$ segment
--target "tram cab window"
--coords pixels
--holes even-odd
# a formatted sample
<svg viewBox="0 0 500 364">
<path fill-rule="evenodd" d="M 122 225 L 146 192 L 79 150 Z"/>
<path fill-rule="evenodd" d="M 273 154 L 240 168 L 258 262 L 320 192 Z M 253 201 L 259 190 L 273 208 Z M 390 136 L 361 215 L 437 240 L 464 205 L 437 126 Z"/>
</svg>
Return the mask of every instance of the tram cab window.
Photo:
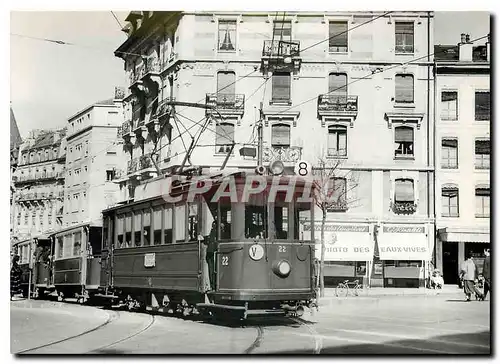
<svg viewBox="0 0 500 364">
<path fill-rule="evenodd" d="M 304 230 L 304 223 L 311 221 L 311 203 L 295 203 L 294 230 L 294 239 L 302 240 L 304 238 L 303 234 Z"/>
<path fill-rule="evenodd" d="M 250 196 L 248 204 L 245 207 L 245 238 L 252 239 L 267 239 L 268 235 L 267 214 L 267 200 L 263 194 L 259 194 L 257 195 Z"/>
<path fill-rule="evenodd" d="M 63 253 L 63 257 L 66 258 L 72 256 L 73 246 L 73 238 L 72 234 L 69 234 L 64 236 Z"/>
<path fill-rule="evenodd" d="M 134 246 L 141 246 L 141 241 L 142 229 L 141 225 L 142 225 L 142 211 L 138 211 L 134 213 Z"/>
<path fill-rule="evenodd" d="M 104 217 L 103 222 L 103 240 L 102 249 L 108 249 L 109 247 L 109 239 L 108 234 L 110 229 L 109 228 L 109 219 L 108 217 Z"/>
<path fill-rule="evenodd" d="M 132 246 L 132 214 L 127 214 L 125 217 L 125 241 L 123 246 L 121 247 L 127 248 Z"/>
<path fill-rule="evenodd" d="M 185 242 L 186 236 L 186 207 L 183 203 L 183 205 L 179 205 L 175 206 L 175 238 L 177 243 L 181 243 Z"/>
<path fill-rule="evenodd" d="M 151 236 L 150 232 L 151 224 L 151 214 L 149 210 L 145 210 L 143 214 L 143 230 L 144 242 L 144 246 L 149 246 L 150 244 Z"/>
<path fill-rule="evenodd" d="M 231 206 L 230 202 L 227 202 L 223 201 L 220 205 L 220 218 L 221 222 L 220 226 L 221 228 L 220 235 L 221 239 L 231 239 Z"/>
<path fill-rule="evenodd" d="M 287 205 L 288 204 L 281 203 L 274 205 L 274 217 L 272 221 L 274 222 L 274 234 L 273 238 L 278 239 L 288 239 L 288 230 L 289 222 L 288 224 L 289 213 L 289 209 Z"/>
<path fill-rule="evenodd" d="M 119 216 L 117 219 L 116 233 L 117 237 L 116 247 L 118 248 L 122 248 L 124 243 L 124 218 L 123 216 Z"/>
<path fill-rule="evenodd" d="M 193 203 L 189 203 L 188 206 L 188 233 L 189 241 L 197 241 L 198 233 L 198 204 L 199 203 L 195 202 Z"/>
<path fill-rule="evenodd" d="M 60 236 L 58 238 L 57 236 L 56 253 L 56 257 L 58 258 L 62 258 L 63 256 L 63 238 L 64 237 Z"/>
<path fill-rule="evenodd" d="M 75 233 L 74 234 L 74 239 L 73 252 L 73 256 L 78 256 L 80 255 L 82 236 L 81 232 L 77 232 Z"/>
<path fill-rule="evenodd" d="M 164 211 L 164 244 L 172 244 L 173 242 L 172 220 L 173 220 L 172 208 L 170 207 L 166 207 Z"/>
<path fill-rule="evenodd" d="M 162 219 L 162 212 L 161 208 L 155 208 L 153 211 L 153 244 L 151 245 L 159 245 L 161 244 L 162 224 L 161 217 Z"/>
</svg>

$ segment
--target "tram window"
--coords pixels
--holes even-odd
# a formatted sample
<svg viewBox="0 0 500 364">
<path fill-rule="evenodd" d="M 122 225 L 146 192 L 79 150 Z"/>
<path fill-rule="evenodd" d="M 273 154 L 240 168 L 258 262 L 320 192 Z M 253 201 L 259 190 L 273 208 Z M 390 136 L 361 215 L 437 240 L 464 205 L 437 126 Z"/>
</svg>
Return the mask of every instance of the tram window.
<svg viewBox="0 0 500 364">
<path fill-rule="evenodd" d="M 221 203 L 220 207 L 221 225 L 221 231 L 220 233 L 221 239 L 230 239 L 231 237 L 231 206 L 229 202 L 227 203 Z"/>
<path fill-rule="evenodd" d="M 57 253 L 56 253 L 57 258 L 62 258 L 63 256 L 63 237 L 61 236 L 59 237 L 57 237 L 57 244 L 56 249 Z"/>
<path fill-rule="evenodd" d="M 161 208 L 155 208 L 153 212 L 153 230 L 154 228 L 153 237 L 153 244 L 151 245 L 160 245 L 161 243 L 162 224 L 161 219 L 162 212 Z"/>
<path fill-rule="evenodd" d="M 144 212 L 143 219 L 143 230 L 144 242 L 144 246 L 149 246 L 150 244 L 150 238 L 151 218 L 151 214 L 149 210 L 145 210 Z"/>
<path fill-rule="evenodd" d="M 132 246 L 132 214 L 127 214 L 125 217 L 125 241 L 123 246 L 121 247 L 127 248 Z"/>
<path fill-rule="evenodd" d="M 63 253 L 63 257 L 65 258 L 71 256 L 72 254 L 73 240 L 72 242 L 73 237 L 72 234 L 69 234 L 64 236 Z"/>
<path fill-rule="evenodd" d="M 198 204 L 199 203 L 195 202 L 193 203 L 189 203 L 188 206 L 188 233 L 189 241 L 197 241 L 198 233 Z"/>
<path fill-rule="evenodd" d="M 303 232 L 304 222 L 311 222 L 311 205 L 306 203 L 297 203 L 295 207 L 294 230 L 294 239 L 303 240 Z"/>
<path fill-rule="evenodd" d="M 119 216 L 117 219 L 117 224 L 116 228 L 117 234 L 117 248 L 122 248 L 124 243 L 124 234 L 123 236 L 124 228 L 124 218 L 123 216 Z"/>
<path fill-rule="evenodd" d="M 141 221 L 142 217 L 142 213 L 143 212 L 139 211 L 134 213 L 134 219 L 134 245 L 137 246 L 141 246 L 141 235 L 142 229 L 141 227 L 142 223 Z"/>
<path fill-rule="evenodd" d="M 81 232 L 76 232 L 74 235 L 73 255 L 74 256 L 78 256 L 80 255 L 81 245 L 82 236 Z"/>
<path fill-rule="evenodd" d="M 172 244 L 173 240 L 172 221 L 173 218 L 172 213 L 172 208 L 170 207 L 166 207 L 164 211 L 164 244 Z"/>
<path fill-rule="evenodd" d="M 267 225 L 267 206 L 263 206 L 247 205 L 245 209 L 245 237 L 252 239 L 267 239 L 268 226 Z"/>
<path fill-rule="evenodd" d="M 186 236 L 186 212 L 185 205 L 177 205 L 179 206 L 175 206 L 175 224 L 176 222 L 175 228 L 176 242 L 179 243 L 185 242 Z"/>
<path fill-rule="evenodd" d="M 109 231 L 109 219 L 108 217 L 104 217 L 103 222 L 103 240 L 102 249 L 107 249 L 109 248 L 108 243 L 109 245 L 109 239 L 108 235 Z"/>
<path fill-rule="evenodd" d="M 274 221 L 275 237 L 273 238 L 280 239 L 288 239 L 288 220 L 289 210 L 287 206 L 274 206 Z"/>
</svg>

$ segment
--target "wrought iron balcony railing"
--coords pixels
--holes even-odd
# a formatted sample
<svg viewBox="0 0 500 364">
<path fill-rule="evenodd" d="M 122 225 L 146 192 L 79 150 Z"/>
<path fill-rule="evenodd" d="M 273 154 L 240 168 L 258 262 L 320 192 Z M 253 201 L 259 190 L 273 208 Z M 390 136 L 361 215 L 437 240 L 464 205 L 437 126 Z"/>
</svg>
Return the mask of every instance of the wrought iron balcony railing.
<svg viewBox="0 0 500 364">
<path fill-rule="evenodd" d="M 346 95 L 341 95 L 323 94 L 318 96 L 318 112 L 354 112 L 358 111 L 358 96 Z"/>
<path fill-rule="evenodd" d="M 138 158 L 134 158 L 127 162 L 127 174 L 130 174 L 136 172 L 138 167 L 138 162 L 139 162 Z"/>
<path fill-rule="evenodd" d="M 159 73 L 161 70 L 161 64 L 158 58 L 154 57 L 150 57 L 152 58 L 148 58 L 145 64 L 143 75 L 143 76 L 149 73 Z"/>
<path fill-rule="evenodd" d="M 215 108 L 225 110 L 244 110 L 245 100 L 245 94 L 232 94 L 214 93 L 212 94 L 206 94 L 206 104 Z"/>
<path fill-rule="evenodd" d="M 417 205 L 413 202 L 407 201 L 409 202 L 403 202 L 397 201 L 390 204 L 394 213 L 399 214 L 403 214 L 407 215 L 415 213 L 417 209 Z"/>
<path fill-rule="evenodd" d="M 264 43 L 262 54 L 263 57 L 279 57 L 277 58 L 286 57 L 300 57 L 300 41 L 295 41 L 265 40 Z"/>
<path fill-rule="evenodd" d="M 149 153 L 141 156 L 140 155 L 139 162 L 139 168 L 137 169 L 141 170 L 149 168 L 153 168 L 154 166 L 151 159 L 151 154 Z M 153 155 L 152 157 L 156 162 L 157 160 L 157 155 Z"/>
<path fill-rule="evenodd" d="M 296 162 L 300 160 L 301 156 L 302 148 L 293 146 L 291 147 L 282 147 L 273 146 L 269 147 L 265 147 L 263 150 L 263 162 L 269 162 L 278 160 L 284 162 Z"/>
<path fill-rule="evenodd" d="M 146 66 L 142 65 L 135 69 L 135 72 L 131 72 L 129 77 L 130 81 L 130 86 L 137 82 L 139 80 L 144 76 L 145 72 L 145 67 Z"/>
</svg>

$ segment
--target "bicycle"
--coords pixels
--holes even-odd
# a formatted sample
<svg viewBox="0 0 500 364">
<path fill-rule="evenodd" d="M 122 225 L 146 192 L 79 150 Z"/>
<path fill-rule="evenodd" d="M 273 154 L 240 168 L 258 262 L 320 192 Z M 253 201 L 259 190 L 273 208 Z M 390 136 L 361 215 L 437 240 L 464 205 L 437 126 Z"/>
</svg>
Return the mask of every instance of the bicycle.
<svg viewBox="0 0 500 364">
<path fill-rule="evenodd" d="M 348 279 L 344 281 L 339 283 L 335 289 L 335 294 L 337 297 L 342 296 L 348 296 L 350 289 L 351 289 L 353 295 L 355 296 L 359 296 L 359 290 L 362 290 L 362 285 L 359 284 L 359 280 L 356 280 L 350 283 Z"/>
</svg>

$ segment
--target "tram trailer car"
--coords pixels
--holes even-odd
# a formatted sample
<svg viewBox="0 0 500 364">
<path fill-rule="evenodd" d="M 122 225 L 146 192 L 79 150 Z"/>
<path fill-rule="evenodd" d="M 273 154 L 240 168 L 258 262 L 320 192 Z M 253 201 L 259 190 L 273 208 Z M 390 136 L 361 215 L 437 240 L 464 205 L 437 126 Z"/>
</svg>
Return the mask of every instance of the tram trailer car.
<svg viewBox="0 0 500 364">
<path fill-rule="evenodd" d="M 35 250 L 33 268 L 33 273 L 34 289 L 36 292 L 36 297 L 40 299 L 45 298 L 48 293 L 54 291 L 55 287 L 53 283 L 53 261 L 52 257 L 54 253 L 54 240 L 51 235 L 43 239 L 39 238 L 34 241 L 36 246 Z"/>
<path fill-rule="evenodd" d="M 31 239 L 29 240 L 20 242 L 14 245 L 14 250 L 20 258 L 18 264 L 22 272 L 20 282 L 20 288 L 22 292 L 23 297 L 27 297 L 29 292 L 29 288 L 30 262 L 32 254 L 32 243 Z"/>
<path fill-rule="evenodd" d="M 281 314 L 302 315 L 305 306 L 310 306 L 314 299 L 313 265 L 314 253 L 314 238 L 302 239 L 302 222 L 314 223 L 314 202 L 300 202 L 306 181 L 295 176 L 263 177 L 265 186 L 257 193 L 250 194 L 248 201 L 241 197 L 252 175 L 240 173 L 185 182 L 170 190 L 169 197 L 179 199 L 173 203 L 162 197 L 135 202 L 103 211 L 103 234 L 101 283 L 103 294 L 131 307 L 151 306 L 155 308 L 181 310 L 184 314 L 201 313 L 245 318 L 250 315 Z M 273 181 L 282 185 L 287 185 L 292 177 L 296 182 L 289 201 L 283 193 L 277 193 L 275 201 L 269 199 Z M 238 198 L 236 202 L 228 197 L 213 199 L 220 187 L 228 184 L 229 178 L 235 183 Z M 214 235 L 217 249 L 214 256 L 213 282 L 209 278 L 209 268 L 206 263 L 207 243 Z M 211 187 L 189 202 L 189 192 L 193 187 L 209 182 Z M 211 234 L 213 224 L 218 228 Z"/>
</svg>

